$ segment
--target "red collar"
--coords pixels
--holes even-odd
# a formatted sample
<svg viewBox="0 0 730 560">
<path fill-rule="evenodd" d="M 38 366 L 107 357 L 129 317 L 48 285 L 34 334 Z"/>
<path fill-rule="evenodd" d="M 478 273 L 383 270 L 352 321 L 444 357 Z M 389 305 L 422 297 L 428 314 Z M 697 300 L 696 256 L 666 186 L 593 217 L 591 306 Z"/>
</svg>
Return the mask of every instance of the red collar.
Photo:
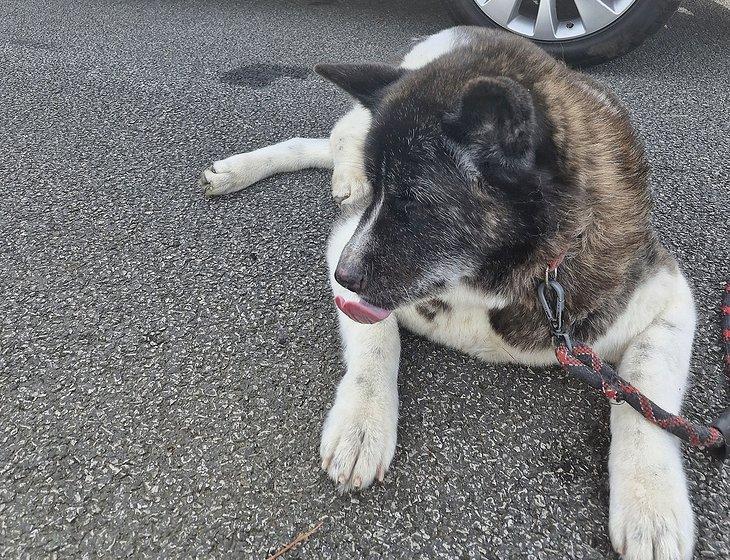
<svg viewBox="0 0 730 560">
<path fill-rule="evenodd" d="M 567 254 L 567 250 L 563 250 L 555 259 L 548 261 L 547 266 L 547 272 L 552 272 L 556 271 L 558 267 L 562 264 Z"/>
</svg>

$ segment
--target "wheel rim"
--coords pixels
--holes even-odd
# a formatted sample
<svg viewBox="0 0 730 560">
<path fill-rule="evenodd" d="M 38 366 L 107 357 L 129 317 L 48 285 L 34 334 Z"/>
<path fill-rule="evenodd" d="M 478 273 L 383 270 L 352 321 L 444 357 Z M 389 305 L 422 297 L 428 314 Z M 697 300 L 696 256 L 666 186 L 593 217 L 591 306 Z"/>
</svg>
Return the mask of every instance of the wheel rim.
<svg viewBox="0 0 730 560">
<path fill-rule="evenodd" d="M 583 37 L 601 31 L 619 19 L 636 0 L 474 0 L 478 7 L 493 21 L 500 26 L 512 32 L 540 41 L 561 41 Z"/>
</svg>

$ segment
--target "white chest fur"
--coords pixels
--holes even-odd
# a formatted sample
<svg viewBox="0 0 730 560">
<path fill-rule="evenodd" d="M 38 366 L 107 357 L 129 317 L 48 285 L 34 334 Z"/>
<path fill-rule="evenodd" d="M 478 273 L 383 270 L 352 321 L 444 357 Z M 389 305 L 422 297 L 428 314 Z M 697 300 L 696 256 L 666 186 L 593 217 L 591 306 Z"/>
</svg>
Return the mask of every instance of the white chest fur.
<svg viewBox="0 0 730 560">
<path fill-rule="evenodd" d="M 492 328 L 489 318 L 489 310 L 502 307 L 508 303 L 499 297 L 482 295 L 465 287 L 457 287 L 437 298 L 446 304 L 446 309 L 440 309 L 428 302 L 420 303 L 421 313 L 414 304 L 396 312 L 400 324 L 409 330 L 436 342 L 456 349 L 488 362 L 515 362 L 542 365 L 554 362 L 554 357 L 552 351 L 525 352 L 509 345 Z M 434 313 L 428 313 L 433 309 Z"/>
<path fill-rule="evenodd" d="M 489 320 L 489 310 L 504 307 L 507 303 L 504 299 L 494 296 L 487 296 L 465 287 L 457 287 L 438 297 L 448 305 L 448 310 L 426 317 L 417 310 L 417 304 L 396 311 L 399 324 L 411 331 L 433 341 L 456 349 L 488 362 L 513 362 L 531 365 L 548 365 L 557 362 L 552 350 L 525 351 L 511 346 L 494 331 Z M 691 294 L 681 274 L 667 270 L 661 270 L 637 288 L 623 312 L 617 318 L 604 336 L 595 341 L 594 347 L 606 360 L 617 361 L 623 353 L 629 341 L 648 326 L 669 304 L 671 296 L 691 302 Z M 430 305 L 424 302 L 422 309 L 428 312 Z"/>
</svg>

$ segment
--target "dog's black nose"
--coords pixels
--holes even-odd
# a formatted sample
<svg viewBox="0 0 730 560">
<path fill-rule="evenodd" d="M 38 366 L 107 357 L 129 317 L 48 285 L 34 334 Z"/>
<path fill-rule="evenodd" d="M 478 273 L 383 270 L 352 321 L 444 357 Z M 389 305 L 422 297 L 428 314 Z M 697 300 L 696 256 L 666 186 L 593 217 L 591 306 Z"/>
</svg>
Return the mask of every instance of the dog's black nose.
<svg viewBox="0 0 730 560">
<path fill-rule="evenodd" d="M 366 276 L 364 272 L 364 268 L 347 264 L 339 263 L 335 271 L 335 279 L 340 285 L 353 292 L 359 293 L 365 289 L 366 285 Z"/>
</svg>

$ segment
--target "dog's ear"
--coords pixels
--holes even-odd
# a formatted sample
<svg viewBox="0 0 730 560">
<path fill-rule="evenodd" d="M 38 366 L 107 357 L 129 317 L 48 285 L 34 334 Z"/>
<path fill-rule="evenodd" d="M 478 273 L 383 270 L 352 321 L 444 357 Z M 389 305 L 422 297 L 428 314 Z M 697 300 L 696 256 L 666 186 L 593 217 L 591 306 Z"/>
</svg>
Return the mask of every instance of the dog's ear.
<svg viewBox="0 0 730 560">
<path fill-rule="evenodd" d="M 364 106 L 371 109 L 380 101 L 387 87 L 402 77 L 406 71 L 401 68 L 383 64 L 319 64 L 314 67 L 315 72 L 332 82 L 354 97 Z"/>
<path fill-rule="evenodd" d="M 533 163 L 537 128 L 533 99 L 529 91 L 512 79 L 504 77 L 480 77 L 466 83 L 460 102 L 455 110 L 445 115 L 442 122 L 443 131 L 450 138 L 465 148 L 478 165 L 525 168 Z"/>
</svg>

